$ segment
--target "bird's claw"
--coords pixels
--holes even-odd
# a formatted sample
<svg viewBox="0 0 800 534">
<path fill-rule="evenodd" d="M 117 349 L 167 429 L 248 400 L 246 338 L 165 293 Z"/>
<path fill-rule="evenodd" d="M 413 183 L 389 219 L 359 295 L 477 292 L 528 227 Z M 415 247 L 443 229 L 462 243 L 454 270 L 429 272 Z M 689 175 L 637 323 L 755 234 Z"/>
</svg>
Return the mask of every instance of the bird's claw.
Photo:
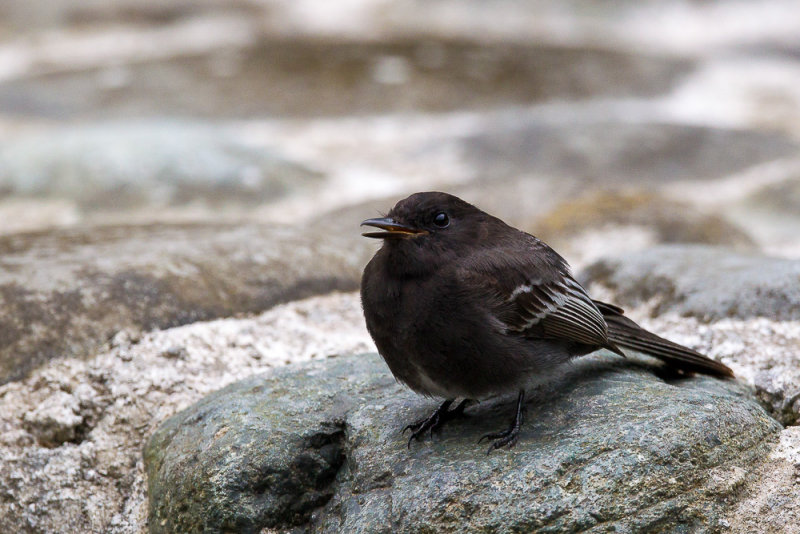
<svg viewBox="0 0 800 534">
<path fill-rule="evenodd" d="M 518 397 L 515 417 L 510 426 L 506 430 L 499 432 L 486 434 L 479 439 L 478 443 L 480 443 L 485 439 L 492 441 L 486 453 L 488 455 L 494 450 L 505 447 L 512 448 L 516 445 L 523 419 L 524 410 L 523 406 L 524 398 L 524 391 L 521 390 Z"/>
<path fill-rule="evenodd" d="M 453 400 L 446 401 L 429 416 L 429 417 L 408 425 L 403 429 L 402 433 L 405 434 L 409 429 L 412 433 L 408 440 L 407 445 L 409 449 L 413 440 L 420 440 L 422 435 L 429 430 L 431 437 L 435 431 L 439 430 L 447 421 L 457 418 L 465 416 L 464 411 L 467 405 L 471 402 L 470 399 L 465 399 L 450 411 L 449 407 L 453 404 Z"/>
<path fill-rule="evenodd" d="M 516 425 L 502 432 L 492 433 L 486 434 L 479 439 L 478 443 L 482 442 L 485 439 L 492 441 L 487 451 L 487 455 L 491 453 L 494 450 L 505 447 L 512 448 L 516 445 L 519 434 L 519 429 Z"/>
</svg>

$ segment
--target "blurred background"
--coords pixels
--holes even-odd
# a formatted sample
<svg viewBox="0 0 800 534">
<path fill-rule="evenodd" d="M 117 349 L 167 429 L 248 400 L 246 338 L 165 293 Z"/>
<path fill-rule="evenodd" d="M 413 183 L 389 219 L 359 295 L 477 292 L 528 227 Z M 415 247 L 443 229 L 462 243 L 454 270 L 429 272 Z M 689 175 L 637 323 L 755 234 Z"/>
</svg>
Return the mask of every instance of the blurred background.
<svg viewBox="0 0 800 534">
<path fill-rule="evenodd" d="M 711 243 L 800 258 L 800 3 L 788 0 L 743 1 L 435 0 L 293 0 L 1 0 L 0 15 L 0 232 L 4 234 L 114 224 L 251 222 L 310 226 L 322 231 L 358 233 L 358 222 L 390 207 L 412 191 L 436 189 L 451 191 L 550 241 L 578 266 L 610 251 L 636 249 L 663 242 Z"/>
</svg>

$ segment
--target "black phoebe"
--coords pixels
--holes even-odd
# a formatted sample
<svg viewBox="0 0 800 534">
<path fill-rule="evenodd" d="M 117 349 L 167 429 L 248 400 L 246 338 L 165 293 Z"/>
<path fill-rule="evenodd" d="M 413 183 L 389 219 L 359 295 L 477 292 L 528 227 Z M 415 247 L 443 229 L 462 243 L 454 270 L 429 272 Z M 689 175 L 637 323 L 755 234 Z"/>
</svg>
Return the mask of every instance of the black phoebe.
<svg viewBox="0 0 800 534">
<path fill-rule="evenodd" d="M 680 372 L 696 372 L 729 377 L 734 375 L 728 367 L 697 352 L 650 333 L 623 315 L 622 308 L 592 300 L 572 275 L 566 261 L 540 239 L 516 229 L 455 196 L 438 192 L 416 193 L 398 203 L 385 218 L 367 219 L 360 224 L 383 230 L 362 235 L 383 240 L 382 246 L 366 267 L 362 277 L 361 296 L 367 327 L 379 350 L 394 376 L 418 393 L 447 399 L 430 417 L 405 427 L 413 432 L 407 444 L 462 413 L 467 401 L 496 393 L 519 391 L 515 418 L 508 430 L 483 436 L 492 441 L 489 451 L 516 443 L 522 419 L 525 383 L 570 360 L 602 348 L 624 356 L 620 346 L 654 356 Z M 449 409 L 458 396 L 464 399 L 455 409 Z"/>
</svg>

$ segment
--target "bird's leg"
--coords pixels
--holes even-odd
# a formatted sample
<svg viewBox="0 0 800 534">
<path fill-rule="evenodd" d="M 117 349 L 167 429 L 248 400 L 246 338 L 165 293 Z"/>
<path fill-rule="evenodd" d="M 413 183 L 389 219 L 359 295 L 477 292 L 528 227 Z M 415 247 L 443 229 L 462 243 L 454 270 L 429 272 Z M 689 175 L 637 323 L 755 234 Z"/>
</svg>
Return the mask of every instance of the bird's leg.
<svg viewBox="0 0 800 534">
<path fill-rule="evenodd" d="M 411 430 L 412 433 L 408 441 L 408 447 L 410 448 L 412 441 L 421 437 L 426 431 L 430 430 L 431 435 L 448 421 L 463 416 L 464 409 L 470 401 L 470 399 L 465 399 L 452 410 L 449 409 L 455 399 L 448 399 L 441 404 L 429 417 L 408 425 L 403 430 L 403 434 L 407 430 Z"/>
<path fill-rule="evenodd" d="M 515 417 L 508 429 L 500 432 L 486 434 L 480 438 L 479 443 L 484 439 L 488 439 L 492 442 L 486 454 L 490 454 L 493 450 L 507 446 L 510 448 L 516 444 L 521 426 L 523 421 L 523 405 L 525 393 L 524 390 L 520 390 L 518 398 Z"/>
</svg>

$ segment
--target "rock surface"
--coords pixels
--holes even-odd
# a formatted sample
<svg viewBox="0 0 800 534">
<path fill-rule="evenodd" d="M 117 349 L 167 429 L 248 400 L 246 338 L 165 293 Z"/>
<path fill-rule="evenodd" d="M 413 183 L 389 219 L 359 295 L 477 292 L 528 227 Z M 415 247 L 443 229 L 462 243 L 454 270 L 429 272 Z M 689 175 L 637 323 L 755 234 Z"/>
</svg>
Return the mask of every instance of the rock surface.
<svg viewBox="0 0 800 534">
<path fill-rule="evenodd" d="M 432 37 L 420 42 L 400 37 L 376 42 L 362 37 L 349 40 L 328 39 L 293 39 L 286 34 L 239 46 L 233 42 L 232 51 L 191 56 L 180 50 L 173 57 L 156 56 L 147 61 L 130 62 L 116 72 L 100 61 L 81 70 L 61 70 L 50 75 L 46 86 L 33 77 L 4 82 L 0 76 L 0 113 L 19 106 L 40 115 L 68 117 L 141 113 L 145 110 L 165 115 L 184 114 L 207 117 L 221 112 L 239 118 L 263 115 L 304 117 L 326 115 L 399 112 L 413 110 L 442 111 L 485 107 L 502 103 L 526 104 L 554 97 L 580 98 L 590 95 L 640 96 L 658 94 L 688 72 L 692 63 L 675 57 L 644 56 L 634 53 L 594 48 L 577 49 L 542 43 L 476 42 L 471 39 Z M 122 78 L 119 85 L 97 83 L 107 73 Z M 173 25 L 173 31 L 186 31 L 192 22 Z M 241 24 L 246 39 L 252 28 L 251 20 Z"/>
<path fill-rule="evenodd" d="M 732 368 L 737 378 L 754 387 L 757 398 L 775 419 L 786 425 L 796 425 L 800 418 L 800 370 L 797 341 L 800 336 L 800 321 L 783 321 L 760 317 L 748 319 L 723 319 L 709 323 L 693 317 L 685 317 L 672 312 L 654 318 L 648 316 L 652 314 L 652 305 L 626 309 L 626 314 L 633 317 L 646 328 L 722 361 Z"/>
<path fill-rule="evenodd" d="M 548 175 L 583 183 L 601 182 L 605 188 L 621 184 L 647 184 L 656 188 L 687 180 L 710 180 L 730 175 L 757 164 L 797 154 L 798 144 L 782 135 L 726 129 L 646 122 L 629 124 L 619 120 L 609 121 L 578 117 L 568 120 L 528 120 L 522 118 L 512 118 L 462 140 L 464 157 L 487 179 L 500 179 L 521 175 Z"/>
<path fill-rule="evenodd" d="M 760 316 L 778 320 L 800 320 L 800 261 L 734 253 L 722 248 L 685 245 L 670 245 L 602 259 L 587 267 L 581 276 L 581 282 L 603 286 L 611 290 L 616 303 L 623 306 L 635 306 L 651 299 L 657 299 L 652 313 L 657 316 L 669 310 L 685 316 L 697 317 L 706 321 L 727 318 L 747 318 Z"/>
<path fill-rule="evenodd" d="M 0 319 L 0 383 L 20 377 L 50 358 L 69 356 L 87 357 L 106 345 L 122 329 L 148 330 L 241 313 L 264 311 L 275 304 L 334 290 L 357 289 L 361 271 L 372 249 L 360 236 L 308 235 L 301 229 L 247 225 L 208 225 L 119 226 L 0 237 L 0 303 L 5 311 Z"/>
<path fill-rule="evenodd" d="M 756 532 L 788 534 L 797 534 L 800 530 L 800 524 L 796 521 L 800 514 L 800 441 L 800 426 L 787 427 L 782 433 L 780 442 L 767 459 L 753 474 L 742 492 L 742 496 L 726 520 L 727 526 L 726 530 L 736 534 L 750 534 Z"/>
<path fill-rule="evenodd" d="M 618 191 L 610 190 L 593 193 L 570 199 L 543 217 L 526 225 L 541 239 L 549 243 L 560 241 L 567 242 L 583 233 L 618 226 L 642 227 L 652 231 L 654 240 L 660 243 L 711 244 L 747 249 L 752 247 L 753 243 L 746 233 L 717 216 L 702 215 L 688 205 L 673 201 L 647 191 L 628 189 Z"/>
<path fill-rule="evenodd" d="M 193 324 L 135 336 L 125 331 L 115 336 L 112 348 L 88 359 L 67 358 L 50 361 L 24 379 L 0 386 L 0 533 L 107 532 L 117 534 L 137 534 L 147 531 L 147 512 L 142 452 L 144 444 L 159 422 L 227 384 L 293 362 L 375 350 L 362 320 L 359 300 L 356 295 L 335 293 L 279 305 L 261 315 L 243 319 L 225 319 Z"/>
<path fill-rule="evenodd" d="M 791 219 L 785 214 L 759 212 L 737 205 L 766 183 L 791 185 L 800 169 L 798 142 L 785 135 L 727 128 L 668 123 L 652 108 L 638 109 L 642 121 L 627 123 L 625 107 L 599 102 L 572 107 L 543 106 L 527 109 L 495 110 L 478 113 L 426 116 L 310 121 L 290 129 L 277 123 L 252 126 L 287 152 L 307 153 L 311 167 L 324 169 L 331 180 L 312 193 L 315 202 L 279 201 L 262 212 L 287 223 L 299 217 L 322 220 L 365 207 L 384 211 L 405 195 L 422 190 L 445 190 L 466 199 L 537 236 L 542 228 L 552 233 L 556 220 L 583 209 L 571 231 L 584 220 L 598 231 L 591 241 L 582 237 L 575 251 L 586 245 L 605 247 L 605 254 L 633 243 L 638 248 L 664 242 L 689 242 L 740 246 L 750 244 L 778 255 L 796 255 L 795 237 L 800 230 L 800 218 Z M 645 229 L 644 238 L 634 242 L 623 235 L 602 239 L 607 226 L 618 224 Z M 333 205 L 331 212 L 319 214 L 318 204 Z"/>
<path fill-rule="evenodd" d="M 319 362 L 241 381 L 213 394 L 165 422 L 150 440 L 144 453 L 150 489 L 150 532 L 183 532 L 207 529 L 258 532 L 262 529 L 298 527 L 313 532 L 436 532 L 622 529 L 627 530 L 690 528 L 694 532 L 722 530 L 730 498 L 735 496 L 753 466 L 766 456 L 781 427 L 755 403 L 747 388 L 735 382 L 702 377 L 664 381 L 643 364 L 602 355 L 587 358 L 566 369 L 552 384 L 536 389 L 527 405 L 527 422 L 516 449 L 485 455 L 476 438 L 507 425 L 510 406 L 495 399 L 468 410 L 473 416 L 445 427 L 440 435 L 406 449 L 400 430 L 404 424 L 425 415 L 434 406 L 396 385 L 377 355 L 362 355 Z"/>
<path fill-rule="evenodd" d="M 233 203 L 240 207 L 248 207 L 275 200 L 291 191 L 308 187 L 321 180 L 319 174 L 266 148 L 245 143 L 240 137 L 213 124 L 194 121 L 140 120 L 136 122 L 113 121 L 66 127 L 18 136 L 5 142 L 0 150 L 0 191 L 4 196 L 50 198 L 72 201 L 83 211 L 118 211 L 144 206 L 156 208 L 202 203 L 219 208 Z"/>
<path fill-rule="evenodd" d="M 604 258 L 586 267 L 579 277 L 590 285 L 591 293 L 626 307 L 633 316 L 644 317 L 643 326 L 671 332 L 674 340 L 724 361 L 731 366 L 738 377 L 753 385 L 762 404 L 778 420 L 787 425 L 795 425 L 800 419 L 800 367 L 797 363 L 798 346 L 796 341 L 800 328 L 800 261 L 738 253 L 725 248 L 684 245 L 669 245 Z"/>
</svg>

